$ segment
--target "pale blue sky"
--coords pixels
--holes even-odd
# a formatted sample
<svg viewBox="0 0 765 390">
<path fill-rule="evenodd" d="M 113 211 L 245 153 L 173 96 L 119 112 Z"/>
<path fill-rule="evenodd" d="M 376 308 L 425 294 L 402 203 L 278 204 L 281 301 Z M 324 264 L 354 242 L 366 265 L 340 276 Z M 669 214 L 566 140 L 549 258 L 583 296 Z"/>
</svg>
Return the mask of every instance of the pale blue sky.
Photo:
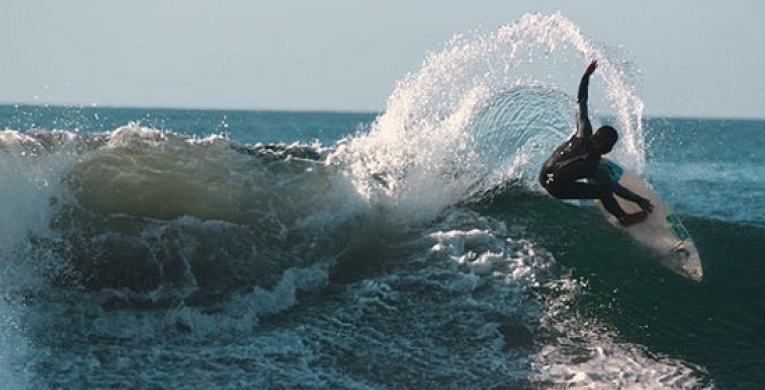
<svg viewBox="0 0 765 390">
<path fill-rule="evenodd" d="M 309 0 L 176 0 L 168 1 L 38 0 L 18 1 L 3 0 L 0 15 L 0 103 L 69 104 L 135 106 L 356 111 L 381 111 L 396 82 L 419 66 L 428 53 L 443 48 L 454 34 L 479 29 L 492 29 L 519 19 L 525 12 L 560 12 L 579 26 L 589 39 L 618 49 L 640 72 L 634 86 L 645 103 L 646 116 L 765 117 L 765 1 L 677 0 L 608 1 L 542 0 L 417 1 Z M 571 75 L 573 89 L 579 76 Z"/>
</svg>

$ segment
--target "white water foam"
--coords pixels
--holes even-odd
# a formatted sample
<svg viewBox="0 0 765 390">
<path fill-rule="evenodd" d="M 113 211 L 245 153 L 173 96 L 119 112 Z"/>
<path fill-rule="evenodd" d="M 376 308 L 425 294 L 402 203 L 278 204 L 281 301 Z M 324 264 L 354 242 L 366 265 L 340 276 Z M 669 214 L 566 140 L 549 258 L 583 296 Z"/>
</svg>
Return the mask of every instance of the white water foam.
<svg viewBox="0 0 765 390">
<path fill-rule="evenodd" d="M 703 368 L 678 359 L 651 352 L 644 347 L 620 340 L 616 331 L 599 323 L 598 319 L 579 315 L 568 305 L 582 290 L 582 284 L 557 267 L 552 254 L 527 239 L 519 238 L 503 225 L 485 218 L 477 218 L 471 225 L 479 227 L 466 230 L 437 231 L 428 236 L 435 242 L 431 249 L 431 257 L 454 262 L 453 275 L 438 277 L 442 284 L 440 288 L 453 294 L 455 300 L 462 296 L 472 296 L 476 310 L 489 308 L 493 311 L 515 314 L 522 322 L 534 327 L 535 340 L 524 375 L 533 383 L 579 389 L 656 389 L 660 388 L 693 389 L 710 387 L 701 378 L 705 372 Z M 471 218 L 470 214 L 453 212 L 442 226 L 454 226 L 456 219 Z M 508 364 L 508 357 L 499 355 L 489 360 L 486 365 L 500 366 Z M 476 323 L 492 335 L 498 332 L 496 323 Z M 493 284 L 494 293 L 485 297 L 477 292 L 487 288 L 486 283 Z M 554 292 L 532 299 L 534 290 Z"/>
<path fill-rule="evenodd" d="M 542 328 L 552 335 L 531 359 L 535 379 L 540 382 L 553 383 L 573 389 L 681 389 L 691 389 L 714 388 L 713 384 L 706 383 L 702 378 L 707 374 L 704 368 L 679 359 L 652 352 L 642 346 L 619 340 L 619 336 L 616 331 L 602 324 L 595 318 L 586 318 L 572 313 L 568 304 L 572 296 L 579 293 L 580 285 L 576 282 L 563 280 L 557 287 L 560 296 L 549 305 L 541 317 Z"/>
</svg>

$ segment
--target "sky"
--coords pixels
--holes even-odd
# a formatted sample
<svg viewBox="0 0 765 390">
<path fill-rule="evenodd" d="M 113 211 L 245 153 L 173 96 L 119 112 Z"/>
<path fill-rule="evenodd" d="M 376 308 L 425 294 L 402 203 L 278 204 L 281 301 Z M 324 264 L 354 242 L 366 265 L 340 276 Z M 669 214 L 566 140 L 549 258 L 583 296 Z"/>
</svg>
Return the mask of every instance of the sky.
<svg viewBox="0 0 765 390">
<path fill-rule="evenodd" d="M 675 0 L 608 1 L 598 0 L 491 0 L 467 1 L 267 0 L 141 0 L 123 1 L 101 0 L 0 0 L 0 103 L 159 107 L 218 108 L 275 110 L 382 111 L 397 81 L 417 70 L 429 53 L 441 50 L 454 35 L 481 29 L 491 30 L 518 20 L 523 14 L 559 12 L 580 27 L 582 33 L 594 42 L 615 48 L 640 72 L 634 84 L 649 116 L 747 118 L 765 118 L 765 1 Z"/>
</svg>

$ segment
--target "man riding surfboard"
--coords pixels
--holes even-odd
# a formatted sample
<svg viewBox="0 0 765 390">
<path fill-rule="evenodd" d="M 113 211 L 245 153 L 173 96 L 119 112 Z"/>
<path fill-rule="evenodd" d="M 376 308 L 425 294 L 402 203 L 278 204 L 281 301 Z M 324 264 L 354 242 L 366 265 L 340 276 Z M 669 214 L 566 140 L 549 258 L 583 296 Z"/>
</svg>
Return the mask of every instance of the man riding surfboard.
<svg viewBox="0 0 765 390">
<path fill-rule="evenodd" d="M 651 202 L 622 186 L 610 176 L 607 168 L 601 164 L 601 157 L 610 152 L 619 137 L 616 131 L 612 126 L 602 126 L 593 134 L 592 126 L 588 116 L 588 109 L 587 105 L 589 80 L 597 67 L 597 61 L 593 60 L 586 68 L 579 86 L 577 101 L 576 133 L 567 141 L 558 147 L 546 161 L 540 173 L 539 181 L 549 194 L 559 199 L 599 199 L 607 211 L 616 217 L 623 226 L 629 226 L 644 221 L 653 209 Z M 641 211 L 629 214 L 620 207 L 614 194 L 640 205 Z"/>
</svg>

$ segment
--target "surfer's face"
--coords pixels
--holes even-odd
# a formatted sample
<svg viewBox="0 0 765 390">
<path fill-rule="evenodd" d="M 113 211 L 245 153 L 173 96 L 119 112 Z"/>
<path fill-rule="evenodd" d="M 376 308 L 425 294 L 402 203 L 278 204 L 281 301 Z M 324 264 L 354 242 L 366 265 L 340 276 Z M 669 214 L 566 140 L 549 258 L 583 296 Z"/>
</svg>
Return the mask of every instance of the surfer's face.
<svg viewBox="0 0 765 390">
<path fill-rule="evenodd" d="M 606 147 L 603 142 L 599 137 L 592 137 L 591 139 L 591 143 L 593 147 L 593 149 L 602 155 L 607 154 L 610 150 L 610 148 L 606 148 Z"/>
<path fill-rule="evenodd" d="M 618 138 L 616 131 L 612 127 L 608 126 L 603 126 L 595 132 L 590 139 L 590 141 L 593 147 L 599 154 L 603 155 L 609 153 L 612 149 Z"/>
</svg>

